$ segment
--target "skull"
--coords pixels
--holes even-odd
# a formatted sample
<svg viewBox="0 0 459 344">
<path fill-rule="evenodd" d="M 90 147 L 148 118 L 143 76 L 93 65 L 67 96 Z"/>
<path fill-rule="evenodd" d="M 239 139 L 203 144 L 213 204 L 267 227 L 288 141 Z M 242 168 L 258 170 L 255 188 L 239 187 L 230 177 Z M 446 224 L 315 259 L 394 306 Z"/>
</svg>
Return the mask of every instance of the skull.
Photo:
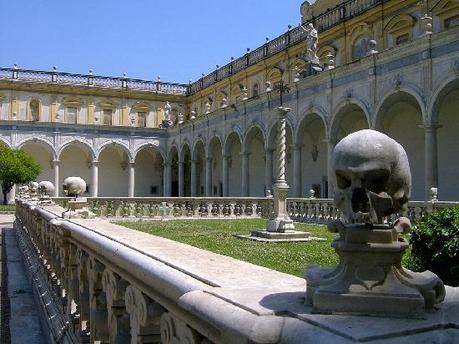
<svg viewBox="0 0 459 344">
<path fill-rule="evenodd" d="M 348 135 L 335 146 L 332 158 L 332 163 L 336 180 L 335 203 L 342 213 L 342 222 L 347 223 L 383 223 L 384 217 L 402 210 L 405 206 L 410 196 L 411 184 L 411 176 L 408 159 L 405 151 L 401 145 L 391 138 L 384 134 L 373 130 L 362 130 Z"/>
</svg>

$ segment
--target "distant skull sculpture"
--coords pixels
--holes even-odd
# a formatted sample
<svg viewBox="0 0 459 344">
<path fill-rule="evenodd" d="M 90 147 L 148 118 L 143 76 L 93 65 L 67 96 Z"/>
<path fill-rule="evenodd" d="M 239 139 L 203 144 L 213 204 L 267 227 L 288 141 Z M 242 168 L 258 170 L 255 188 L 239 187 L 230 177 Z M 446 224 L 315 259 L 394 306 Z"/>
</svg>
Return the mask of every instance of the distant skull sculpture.
<svg viewBox="0 0 459 344">
<path fill-rule="evenodd" d="M 38 191 L 41 196 L 51 196 L 54 194 L 55 188 L 53 183 L 49 181 L 41 181 L 38 185 Z"/>
<path fill-rule="evenodd" d="M 336 180 L 335 203 L 342 213 L 342 220 L 343 224 L 360 223 L 374 224 L 383 222 L 384 217 L 404 209 L 410 196 L 411 184 L 411 176 L 407 154 L 401 145 L 386 135 L 375 130 L 363 130 L 353 133 L 341 140 L 334 148 L 332 162 Z"/>
<path fill-rule="evenodd" d="M 64 179 L 63 184 L 63 190 L 67 197 L 68 196 L 72 196 L 77 197 L 86 191 L 86 183 L 82 178 L 78 177 L 68 177 Z"/>
</svg>

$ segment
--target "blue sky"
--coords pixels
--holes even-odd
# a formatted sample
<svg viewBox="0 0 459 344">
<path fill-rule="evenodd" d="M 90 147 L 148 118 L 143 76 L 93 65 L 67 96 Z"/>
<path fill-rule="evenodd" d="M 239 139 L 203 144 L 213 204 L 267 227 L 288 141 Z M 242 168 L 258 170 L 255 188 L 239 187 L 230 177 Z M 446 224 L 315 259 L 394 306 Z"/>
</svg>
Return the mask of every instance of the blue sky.
<svg viewBox="0 0 459 344">
<path fill-rule="evenodd" d="M 231 56 L 238 57 L 244 54 L 247 47 L 254 49 L 264 43 L 266 36 L 273 38 L 286 31 L 288 23 L 295 26 L 300 22 L 299 8 L 302 0 L 233 0 L 229 1 L 213 0 L 171 0 L 167 1 L 151 0 L 71 0 L 0 0 L 0 66 L 9 67 L 16 63 L 22 68 L 49 70 L 55 65 L 62 71 L 84 73 L 91 67 L 95 74 L 119 76 L 126 72 L 129 77 L 151 80 L 160 75 L 163 81 L 187 82 L 198 79 L 202 73 L 212 72 L 216 64 L 223 65 L 229 61 Z"/>
</svg>

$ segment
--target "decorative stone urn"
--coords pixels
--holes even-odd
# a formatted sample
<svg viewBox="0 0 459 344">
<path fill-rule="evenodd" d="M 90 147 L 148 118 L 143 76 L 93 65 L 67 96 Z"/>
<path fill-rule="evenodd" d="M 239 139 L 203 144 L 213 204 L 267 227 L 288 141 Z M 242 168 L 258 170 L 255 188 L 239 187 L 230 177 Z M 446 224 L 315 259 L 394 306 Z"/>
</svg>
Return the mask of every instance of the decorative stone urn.
<svg viewBox="0 0 459 344">
<path fill-rule="evenodd" d="M 70 218 L 94 218 L 96 215 L 89 211 L 88 206 L 87 199 L 84 197 L 78 197 L 86 191 L 86 182 L 82 178 L 78 177 L 66 177 L 63 182 L 63 190 L 66 196 L 73 196 L 74 198 L 68 201 L 68 211 L 64 212 L 63 217 Z"/>
<path fill-rule="evenodd" d="M 48 204 L 53 204 L 55 203 L 51 200 L 51 196 L 55 193 L 55 188 L 53 183 L 49 181 L 42 181 L 38 184 L 39 204 L 43 205 Z"/>
<path fill-rule="evenodd" d="M 341 219 L 330 224 L 327 229 L 340 235 L 332 244 L 340 259 L 339 265 L 335 268 L 323 268 L 315 266 L 308 268 L 305 275 L 307 282 L 306 303 L 312 305 L 314 311 L 325 313 L 348 313 L 365 315 L 404 316 L 413 317 L 420 316 L 426 311 L 432 311 L 435 305 L 443 301 L 445 294 L 443 282 L 432 272 L 415 273 L 402 267 L 402 257 L 409 245 L 399 234 L 408 232 L 411 228 L 408 218 L 401 217 L 393 223 L 387 223 L 387 216 L 404 211 L 410 195 L 411 175 L 407 156 L 402 146 L 384 134 L 371 130 L 363 130 L 351 134 L 338 143 L 333 151 L 332 162 L 335 175 L 335 203 L 342 213 Z"/>
<path fill-rule="evenodd" d="M 35 202 L 39 201 L 38 194 L 38 188 L 39 184 L 36 182 L 34 181 L 30 181 L 28 187 L 30 199 L 31 201 Z"/>
</svg>

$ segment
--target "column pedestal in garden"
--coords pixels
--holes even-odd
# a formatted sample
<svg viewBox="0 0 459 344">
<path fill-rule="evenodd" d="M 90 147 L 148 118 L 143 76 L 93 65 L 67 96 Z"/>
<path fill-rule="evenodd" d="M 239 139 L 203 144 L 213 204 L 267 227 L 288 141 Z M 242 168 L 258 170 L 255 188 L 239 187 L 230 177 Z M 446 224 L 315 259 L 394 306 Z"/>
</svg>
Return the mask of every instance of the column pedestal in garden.
<svg viewBox="0 0 459 344">
<path fill-rule="evenodd" d="M 272 187 L 273 193 L 274 211 L 268 222 L 265 230 L 253 231 L 250 236 L 239 236 L 241 237 L 259 241 L 274 242 L 299 241 L 310 241 L 317 238 L 311 238 L 309 232 L 295 230 L 294 224 L 288 214 L 286 197 L 290 188 L 286 181 L 286 116 L 290 109 L 284 107 L 280 107 L 276 109 L 278 117 L 278 125 L 276 153 L 276 180 Z"/>
</svg>

